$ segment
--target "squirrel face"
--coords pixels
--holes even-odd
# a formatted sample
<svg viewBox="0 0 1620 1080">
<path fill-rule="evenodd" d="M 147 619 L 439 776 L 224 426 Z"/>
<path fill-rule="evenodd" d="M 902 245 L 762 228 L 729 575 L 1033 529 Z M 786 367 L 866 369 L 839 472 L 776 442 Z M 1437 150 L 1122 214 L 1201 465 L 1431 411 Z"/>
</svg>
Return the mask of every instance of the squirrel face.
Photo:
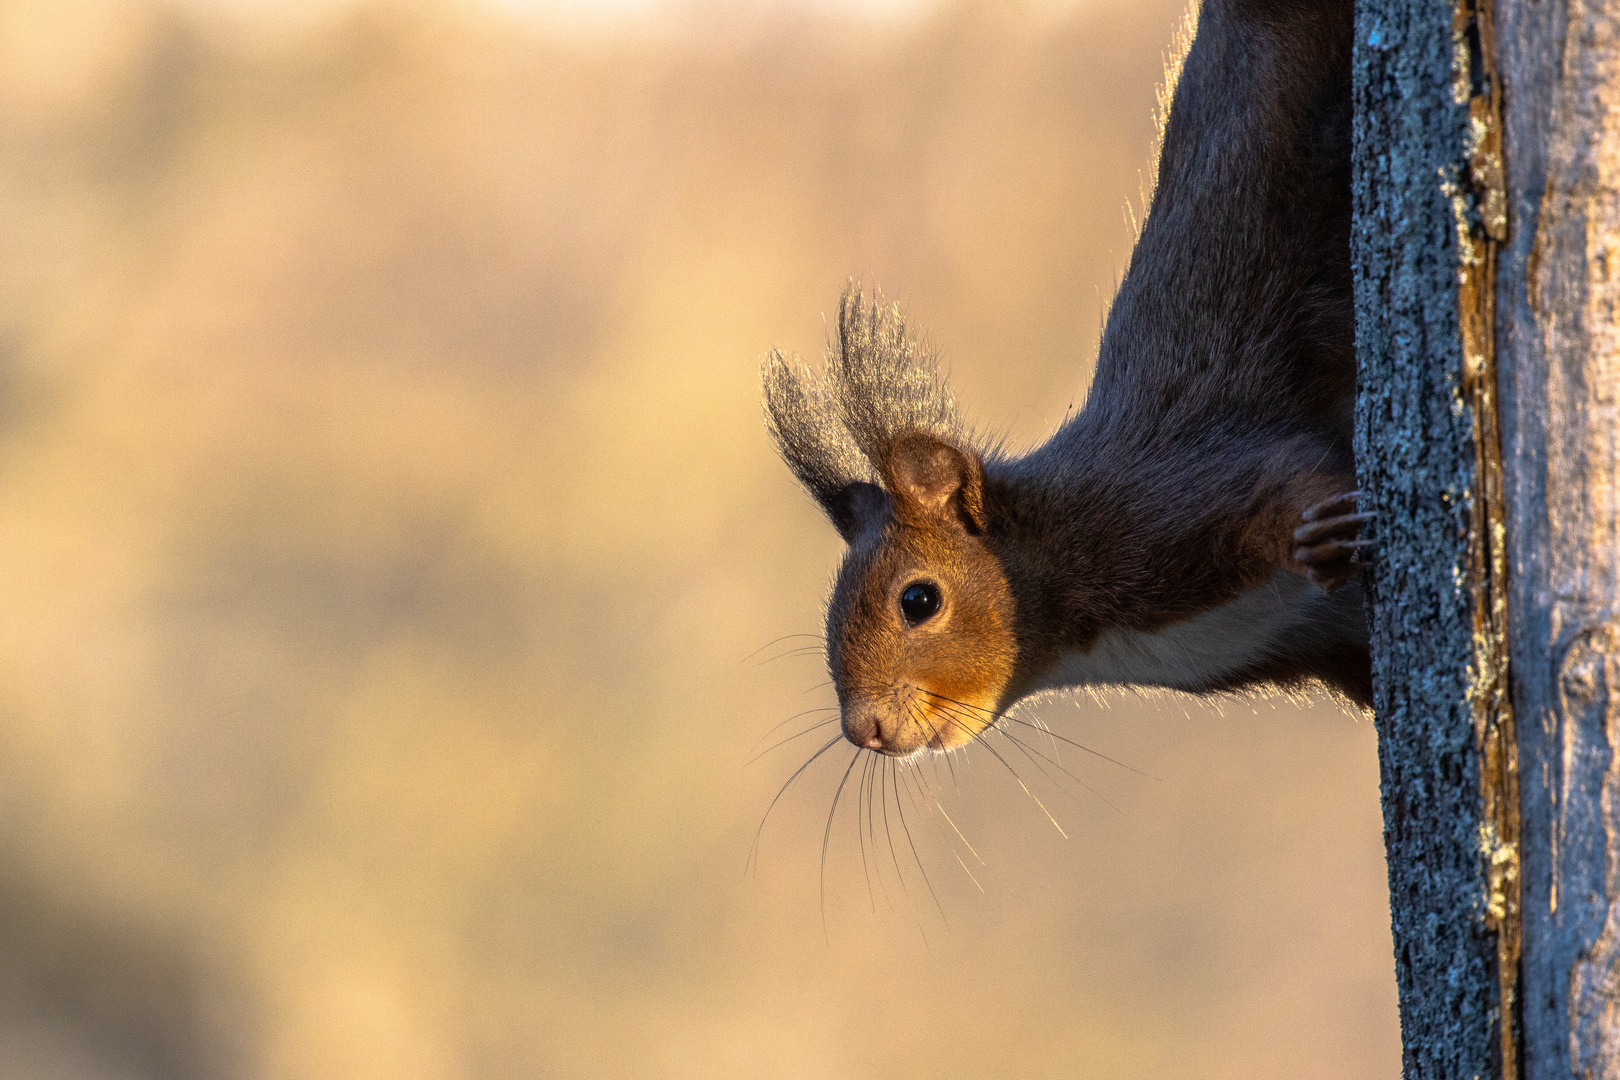
<svg viewBox="0 0 1620 1080">
<path fill-rule="evenodd" d="M 839 304 L 838 337 L 819 376 L 776 352 L 763 370 L 767 424 L 783 457 L 850 546 L 827 610 L 828 661 L 840 701 L 844 734 L 855 745 L 894 756 L 963 745 L 993 723 L 1012 683 L 1016 649 L 1012 592 L 995 550 L 986 509 L 983 456 L 959 418 L 932 356 L 909 337 L 897 310 L 850 289 Z"/>
<path fill-rule="evenodd" d="M 889 440 L 880 459 L 885 491 L 872 486 L 851 502 L 856 528 L 829 605 L 827 635 L 830 667 L 840 702 L 844 735 L 853 745 L 904 757 L 925 748 L 941 750 L 963 745 L 992 724 L 1011 678 L 1016 653 L 1012 596 L 1000 563 L 987 543 L 982 466 L 976 456 L 920 431 L 909 431 Z"/>
</svg>

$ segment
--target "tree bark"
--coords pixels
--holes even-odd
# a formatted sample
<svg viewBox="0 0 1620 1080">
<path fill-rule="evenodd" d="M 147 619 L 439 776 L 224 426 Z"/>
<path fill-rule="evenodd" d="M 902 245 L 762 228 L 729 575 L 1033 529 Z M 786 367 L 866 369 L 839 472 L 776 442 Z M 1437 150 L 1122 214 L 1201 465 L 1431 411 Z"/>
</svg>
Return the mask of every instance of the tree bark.
<svg viewBox="0 0 1620 1080">
<path fill-rule="evenodd" d="M 1500 0 L 1510 232 L 1498 280 L 1503 432 L 1508 485 L 1514 690 L 1523 778 L 1524 893 L 1523 1046 L 1528 1080 L 1620 1080 L 1620 754 L 1620 494 L 1615 483 L 1620 441 L 1620 211 L 1620 1 L 1601 0 Z"/>
<path fill-rule="evenodd" d="M 1470 1 L 1360 0 L 1355 29 L 1354 257 L 1359 375 L 1356 456 L 1367 507 L 1376 512 L 1377 555 L 1367 577 L 1374 689 L 1405 1075 L 1410 1078 L 1517 1077 L 1518 812 L 1512 706 L 1507 692 L 1505 576 L 1500 444 L 1496 429 L 1493 314 L 1495 259 L 1506 229 L 1491 13 Z"/>
<path fill-rule="evenodd" d="M 1620 0 L 1360 1 L 1356 28 L 1355 262 L 1359 369 L 1358 460 L 1381 545 L 1368 579 L 1379 745 L 1406 1076 L 1620 1080 L 1620 489 Z"/>
</svg>

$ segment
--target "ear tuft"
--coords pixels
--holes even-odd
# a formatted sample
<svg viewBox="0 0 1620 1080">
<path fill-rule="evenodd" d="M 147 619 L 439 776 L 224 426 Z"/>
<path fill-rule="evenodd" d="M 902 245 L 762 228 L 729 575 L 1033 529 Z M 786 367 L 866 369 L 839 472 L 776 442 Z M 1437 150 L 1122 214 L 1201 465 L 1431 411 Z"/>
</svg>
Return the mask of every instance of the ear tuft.
<svg viewBox="0 0 1620 1080">
<path fill-rule="evenodd" d="M 937 501 L 968 528 L 983 531 L 982 456 L 964 426 L 933 354 L 909 334 L 899 310 L 876 293 L 867 299 L 852 282 L 839 301 L 837 340 L 830 346 L 823 371 L 818 375 L 778 351 L 770 354 L 761 368 L 767 425 L 785 462 L 821 505 L 845 539 L 850 541 L 894 504 L 897 513 L 903 504 L 922 514 Z M 935 487 L 948 494 L 930 496 Z M 881 478 L 889 493 L 877 486 Z"/>
<path fill-rule="evenodd" d="M 855 444 L 823 385 L 795 359 L 790 361 L 780 351 L 772 351 L 761 368 L 767 426 L 785 462 L 822 507 L 847 542 L 864 528 L 864 516 L 872 510 L 874 493 L 882 501 L 874 469 Z"/>
<path fill-rule="evenodd" d="M 975 533 L 983 533 L 987 528 L 983 492 L 983 465 L 977 456 L 923 432 L 913 431 L 900 434 L 890 441 L 883 462 L 884 482 L 893 496 L 897 512 L 902 519 L 923 523 L 955 522 Z"/>
<path fill-rule="evenodd" d="M 913 430 L 929 433 L 942 440 L 956 442 L 963 438 L 963 429 L 954 398 L 939 373 L 936 355 L 910 334 L 899 309 L 876 292 L 868 299 L 851 284 L 840 299 L 837 349 L 828 353 L 829 390 L 843 424 L 855 442 L 872 462 L 881 464 L 889 442 L 900 433 Z"/>
</svg>

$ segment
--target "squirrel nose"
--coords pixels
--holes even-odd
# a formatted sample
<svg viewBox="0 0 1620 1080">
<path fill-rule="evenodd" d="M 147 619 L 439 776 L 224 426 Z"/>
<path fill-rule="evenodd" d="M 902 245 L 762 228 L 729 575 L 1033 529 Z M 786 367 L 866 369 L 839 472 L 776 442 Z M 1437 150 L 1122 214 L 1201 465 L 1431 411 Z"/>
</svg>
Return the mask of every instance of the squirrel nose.
<svg viewBox="0 0 1620 1080">
<path fill-rule="evenodd" d="M 852 744 L 862 749 L 883 750 L 886 745 L 877 712 L 863 703 L 857 703 L 851 707 L 846 708 L 842 717 L 842 726 L 845 737 Z"/>
</svg>

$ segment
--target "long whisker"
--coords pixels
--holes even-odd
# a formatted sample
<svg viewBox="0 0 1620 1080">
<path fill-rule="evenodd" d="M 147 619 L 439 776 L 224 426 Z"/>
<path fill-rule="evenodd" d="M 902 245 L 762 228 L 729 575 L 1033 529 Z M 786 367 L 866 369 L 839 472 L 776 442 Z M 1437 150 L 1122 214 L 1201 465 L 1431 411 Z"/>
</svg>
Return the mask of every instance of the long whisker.
<svg viewBox="0 0 1620 1080">
<path fill-rule="evenodd" d="M 983 866 L 987 865 L 962 832 L 936 797 L 935 806 L 977 861 Z"/>
<path fill-rule="evenodd" d="M 957 700 L 922 687 L 913 687 L 927 695 L 990 718 L 991 724 L 1003 719 L 1039 730 L 1053 738 L 1060 740 L 1084 752 L 1132 773 L 1157 781 L 1159 778 L 1135 768 L 1064 736 L 1058 734 L 1043 726 L 1037 725 L 1006 712 L 1000 712 Z"/>
<path fill-rule="evenodd" d="M 958 717 L 944 709 L 939 709 L 940 713 L 962 728 L 976 742 L 982 746 L 1008 770 L 1025 793 L 1041 810 L 1062 836 L 1067 839 L 1067 834 L 1037 796 L 1029 788 L 1022 778 L 1010 764 L 983 736 L 981 732 L 976 732 Z"/>
<path fill-rule="evenodd" d="M 908 790 L 921 792 L 924 798 L 933 798 L 932 789 L 929 784 L 927 778 L 923 776 L 921 771 L 922 759 L 916 757 L 912 760 L 914 768 L 907 772 L 906 779 Z M 914 807 L 916 796 L 914 795 Z"/>
<path fill-rule="evenodd" d="M 821 912 L 825 939 L 830 946 L 830 933 L 827 925 L 825 909 L 825 870 L 832 826 L 838 803 L 847 781 L 862 753 L 860 748 L 856 747 L 844 774 L 836 790 L 825 828 L 820 871 L 820 890 Z"/>
<path fill-rule="evenodd" d="M 946 915 L 922 863 L 913 838 L 909 830 L 899 796 L 899 784 L 896 780 L 896 803 L 902 825 L 918 869 L 947 929 L 949 929 L 948 919 Z"/>
<path fill-rule="evenodd" d="M 814 646 L 800 646 L 788 649 L 756 662 L 756 666 L 762 666 L 787 657 L 810 655 L 822 655 L 825 651 L 824 646 L 816 645 Z"/>
<path fill-rule="evenodd" d="M 1160 781 L 1159 777 L 1136 768 L 1077 742 L 1052 730 L 1044 724 L 1037 724 L 1013 715 L 1007 715 L 1005 718 L 1012 723 L 1038 730 L 1050 738 L 1067 744 L 1083 752 L 1133 774 L 1155 781 Z"/>
<path fill-rule="evenodd" d="M 874 755 L 868 755 L 859 780 L 856 797 L 857 814 L 856 829 L 864 874 L 869 894 L 869 904 L 871 911 L 875 916 L 875 897 L 872 887 L 871 874 L 866 853 L 866 836 L 862 820 L 863 805 L 869 812 L 869 804 L 866 798 L 866 788 L 872 769 Z"/>
<path fill-rule="evenodd" d="M 876 785 L 882 774 L 880 767 L 885 760 L 881 755 L 873 754 L 868 771 L 866 800 L 867 808 L 867 839 L 870 841 L 879 889 L 884 893 L 887 908 L 892 911 L 893 903 L 881 876 L 881 864 L 877 862 L 877 847 L 875 835 L 875 812 L 873 808 L 873 801 L 877 794 Z"/>
<path fill-rule="evenodd" d="M 811 638 L 824 644 L 826 639 L 822 635 L 800 633 L 798 634 L 787 634 L 768 642 L 739 660 L 739 663 L 743 663 L 783 641 L 796 638 Z"/>
<path fill-rule="evenodd" d="M 1057 769 L 1092 796 L 1116 813 L 1124 814 L 1119 808 L 1095 788 L 1057 760 L 1037 748 L 1026 743 L 1004 728 L 994 729 L 1020 750 L 1044 776 L 1071 797 L 1076 797 L 1059 783 L 1035 758 L 1039 758 Z"/>
<path fill-rule="evenodd" d="M 840 741 L 843 737 L 841 732 L 818 750 L 787 779 L 771 802 L 762 818 L 748 856 L 745 861 L 744 874 L 747 875 L 750 866 L 755 864 L 763 829 L 770 814 L 779 800 L 793 782 L 816 760 Z"/>
<path fill-rule="evenodd" d="M 807 709 L 792 715 L 774 725 L 762 735 L 755 745 L 762 742 L 788 723 L 799 718 L 817 713 L 832 712 L 839 712 L 838 707 L 824 707 Z"/>
<path fill-rule="evenodd" d="M 1047 737 L 1051 744 L 1054 759 L 1061 762 L 1061 751 L 1054 733 L 1044 719 L 1037 713 L 1032 720 L 1026 722 L 1028 726 L 1032 726 Z"/>
<path fill-rule="evenodd" d="M 952 853 L 964 870 L 967 875 L 979 890 L 982 894 L 986 894 L 982 885 L 967 866 L 965 862 L 955 848 L 954 843 L 941 827 L 940 832 L 946 839 L 949 846 L 951 847 Z M 928 797 L 933 806 L 927 808 L 940 811 L 943 815 L 943 808 L 939 802 L 938 798 L 932 794 L 920 776 L 916 776 L 916 783 Z M 908 779 L 908 796 L 913 799 L 914 810 L 917 804 L 917 797 L 913 791 L 909 776 Z M 972 851 L 970 845 L 968 850 Z M 974 856 L 977 857 L 976 851 Z M 936 823 L 936 828 L 939 828 Z"/>
<path fill-rule="evenodd" d="M 889 821 L 888 809 L 887 782 L 893 771 L 893 759 L 886 758 L 883 763 L 883 777 L 880 781 L 886 839 L 891 852 L 891 856 L 896 874 L 902 889 L 903 895 L 909 897 L 909 892 L 899 868 L 897 854 L 894 847 Z"/>
<path fill-rule="evenodd" d="M 746 768 L 774 750 L 828 725 L 839 722 L 839 717 L 833 717 L 819 722 L 804 730 L 792 736 L 787 737 L 760 751 L 748 760 L 742 767 Z"/>
<path fill-rule="evenodd" d="M 1000 734 L 1009 740 L 1028 756 L 1033 755 L 1049 763 L 1116 813 L 1122 813 L 1114 804 L 1094 788 L 1060 763 L 1037 748 L 1028 745 L 1005 730 L 1001 730 Z M 1051 779 L 1039 762 L 1035 762 L 1037 768 Z M 1060 790 L 1068 790 L 1057 784 Z M 1074 793 L 1069 792 L 1072 798 Z"/>
</svg>

